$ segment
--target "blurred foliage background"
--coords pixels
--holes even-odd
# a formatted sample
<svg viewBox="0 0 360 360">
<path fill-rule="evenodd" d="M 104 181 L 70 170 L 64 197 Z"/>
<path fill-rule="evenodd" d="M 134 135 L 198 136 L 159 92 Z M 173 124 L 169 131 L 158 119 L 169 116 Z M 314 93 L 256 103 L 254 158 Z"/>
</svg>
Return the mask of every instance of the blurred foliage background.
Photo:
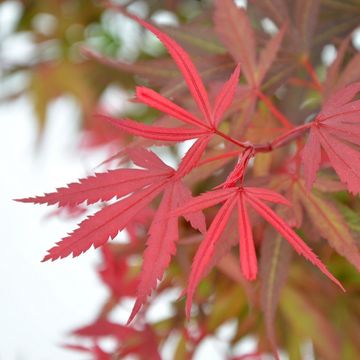
<svg viewBox="0 0 360 360">
<path fill-rule="evenodd" d="M 196 318 L 188 328 L 185 324 L 182 301 L 173 303 L 173 315 L 164 320 L 132 332 L 117 324 L 109 324 L 107 317 L 123 296 L 135 295 L 133 290 L 117 289 L 118 280 L 140 270 L 138 265 L 124 264 L 124 257 L 138 253 L 142 246 L 138 244 L 133 248 L 117 245 L 105 247 L 103 280 L 109 287 L 109 297 L 93 327 L 77 330 L 77 336 L 94 339 L 94 346 L 68 345 L 75 350 L 92 353 L 95 359 L 118 359 L 132 353 L 143 359 L 156 358 L 158 349 L 172 336 L 174 360 L 191 358 L 199 344 L 208 336 L 216 337 L 224 324 L 235 323 L 226 358 L 238 359 L 234 350 L 241 340 L 252 335 L 256 340 L 258 350 L 247 358 L 261 358 L 272 351 L 271 334 L 275 333 L 284 358 L 294 359 L 355 360 L 360 358 L 360 276 L 353 266 L 322 243 L 319 228 L 326 234 L 329 224 L 312 224 L 310 214 L 315 211 L 311 204 L 302 204 L 306 210 L 304 236 L 313 239 L 317 252 L 348 290 L 346 294 L 340 294 L 301 259 L 292 259 L 292 251 L 285 242 L 256 224 L 257 237 L 267 238 L 261 248 L 261 280 L 252 286 L 244 282 L 233 256 L 225 257 L 217 266 L 217 270 L 204 280 L 199 290 L 197 301 L 200 305 Z M 129 144 L 130 138 L 116 133 L 111 126 L 97 120 L 93 115 L 100 111 L 126 115 L 147 122 L 157 117 L 158 113 L 130 102 L 136 85 L 145 84 L 186 105 L 189 99 L 178 71 L 162 46 L 148 33 L 124 16 L 104 7 L 101 1 L 83 0 L 25 0 L 0 2 L 0 7 L 11 6 L 16 14 L 11 26 L 1 27 L 8 19 L 0 18 L 0 63 L 1 79 L 0 102 L 9 102 L 24 95 L 30 98 L 38 124 L 39 142 L 45 128 L 50 104 L 61 96 L 72 97 L 79 109 L 79 146 L 90 148 L 111 143 L 118 145 Z M 301 62 L 304 57 L 310 60 L 324 85 L 324 97 L 335 89 L 360 79 L 359 37 L 354 35 L 360 21 L 360 2 L 356 0 L 320 0 L 315 14 L 311 14 L 310 1 L 266 0 L 248 2 L 248 10 L 260 47 L 265 43 L 272 25 L 279 26 L 287 15 L 282 10 L 288 8 L 293 31 L 263 86 L 271 97 L 286 82 L 307 78 Z M 189 52 L 207 83 L 215 84 L 227 78 L 237 61 L 215 33 L 212 17 L 213 1 L 177 0 L 150 1 L 117 1 L 132 11 L 157 23 Z M 341 214 L 353 237 L 359 242 L 359 201 L 338 188 L 322 193 L 322 189 L 331 187 L 328 182 L 319 182 L 313 200 L 319 207 L 331 204 L 334 218 Z M 296 122 L 300 122 L 320 105 L 321 97 L 317 91 L 294 86 L 293 91 L 286 93 L 279 107 Z M 184 288 L 189 263 L 182 250 L 178 256 L 157 293 L 177 285 Z M 97 338 L 113 335 L 120 344 L 114 353 L 108 354 L 97 345 Z M 263 125 L 257 117 L 271 117 L 260 105 L 254 122 Z M 262 176 L 264 167 L 271 166 L 264 157 L 257 166 Z M 304 195 L 298 188 L 291 196 L 300 198 Z M 300 16 L 308 4 L 311 15 Z M 304 355 L 306 346 L 311 346 L 310 357 Z M 151 339 L 150 344 L 144 344 L 144 338 Z M 298 105 L 300 110 L 294 113 L 293 108 Z M 66 118 L 70 123 L 78 120 Z M 208 173 L 217 170 L 209 167 Z M 274 188 L 283 189 L 275 183 Z"/>
</svg>

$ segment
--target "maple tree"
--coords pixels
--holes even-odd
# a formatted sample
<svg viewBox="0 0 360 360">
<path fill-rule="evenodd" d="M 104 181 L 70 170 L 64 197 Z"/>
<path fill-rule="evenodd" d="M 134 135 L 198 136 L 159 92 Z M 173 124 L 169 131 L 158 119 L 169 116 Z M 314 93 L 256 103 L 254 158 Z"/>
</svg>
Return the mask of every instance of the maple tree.
<svg viewBox="0 0 360 360">
<path fill-rule="evenodd" d="M 260 336 L 257 355 L 271 351 L 278 359 L 278 348 L 284 348 L 294 360 L 300 358 L 300 347 L 306 334 L 311 337 L 317 352 L 325 359 L 335 359 L 341 348 L 360 354 L 358 346 L 339 338 L 327 319 L 332 304 L 321 311 L 317 300 L 310 295 L 319 287 L 330 297 L 346 303 L 347 295 L 341 290 L 358 291 L 339 267 L 332 266 L 330 272 L 325 265 L 336 254 L 324 251 L 323 238 L 340 255 L 360 271 L 359 224 L 351 224 L 359 207 L 356 195 L 360 193 L 360 99 L 359 55 L 348 44 L 354 27 L 349 19 L 360 18 L 359 12 L 344 13 L 347 27 L 329 27 L 326 14 L 334 16 L 338 2 L 297 1 L 294 8 L 283 0 L 249 1 L 247 8 L 238 8 L 233 0 L 213 1 L 213 18 L 205 11 L 206 25 L 202 15 L 177 28 L 161 27 L 132 13 L 129 7 L 105 1 L 101 3 L 107 11 L 127 17 L 157 37 L 172 58 L 142 60 L 129 64 L 106 56 L 86 46 L 81 51 L 88 58 L 128 73 L 142 76 L 158 90 L 142 85 L 136 87 L 133 103 L 146 105 L 144 121 L 121 114 L 117 117 L 93 105 L 93 117 L 110 128 L 109 137 L 112 141 L 116 130 L 121 142 L 121 150 L 101 165 L 115 164 L 117 168 L 95 174 L 44 195 L 17 200 L 23 202 L 52 205 L 71 210 L 101 203 L 100 209 L 79 223 L 78 227 L 49 250 L 42 261 L 80 255 L 92 247 L 102 247 L 104 266 L 99 275 L 110 290 L 110 298 L 95 323 L 75 331 L 75 335 L 93 339 L 94 346 L 66 345 L 70 349 L 93 354 L 95 359 L 113 358 L 97 342 L 98 338 L 112 336 L 117 340 L 116 357 L 136 354 L 141 358 L 159 358 L 160 338 L 167 339 L 174 327 L 180 335 L 176 358 L 191 358 L 202 340 L 230 319 L 239 319 L 234 342 L 250 332 Z M 198 335 L 191 334 L 182 320 L 183 305 L 163 327 L 161 336 L 156 327 L 144 323 L 150 295 L 155 295 L 180 283 L 186 300 L 186 319 L 196 319 L 199 328 Z M 127 326 L 113 323 L 106 317 L 126 295 L 136 298 Z M 165 146 L 177 151 L 177 143 L 191 141 L 188 151 L 182 156 L 176 169 L 166 164 L 156 152 L 157 146 Z M 262 337 L 261 325 L 257 333 L 258 314 L 243 315 L 246 304 L 233 304 L 240 292 L 242 297 L 264 312 L 266 337 Z M 334 62 L 327 68 L 321 62 L 321 49 L 334 38 L 339 49 Z M 210 285 L 211 290 L 197 290 L 213 274 L 222 272 L 233 284 Z M 129 255 L 142 254 L 142 269 L 129 278 Z M 292 313 L 296 306 L 314 329 L 312 334 Z M 128 244 L 111 244 L 112 240 L 125 229 L 130 239 Z M 260 27 L 265 17 L 278 30 L 271 36 Z M 282 330 L 289 323 L 300 335 L 294 341 Z M 315 266 L 311 267 L 292 255 L 292 248 Z M 258 292 L 252 282 L 260 282 L 260 305 L 254 292 Z M 278 305 L 282 310 L 282 318 L 277 320 L 275 315 Z M 328 340 L 318 335 L 325 328 Z M 143 322 L 143 329 L 129 327 Z M 290 278 L 291 286 L 285 286 L 287 274 Z M 213 307 L 208 315 L 204 303 Z M 350 57 L 342 67 L 346 51 Z M 167 76 L 167 68 L 176 76 Z M 238 261 L 233 251 L 238 247 Z M 321 278 L 321 272 L 329 279 Z"/>
</svg>

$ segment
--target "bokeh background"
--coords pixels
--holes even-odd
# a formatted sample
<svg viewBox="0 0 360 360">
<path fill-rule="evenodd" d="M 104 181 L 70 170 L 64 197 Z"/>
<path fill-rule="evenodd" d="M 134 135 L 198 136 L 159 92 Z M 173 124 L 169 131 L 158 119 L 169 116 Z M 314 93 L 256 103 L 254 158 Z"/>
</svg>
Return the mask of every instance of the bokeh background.
<svg viewBox="0 0 360 360">
<path fill-rule="evenodd" d="M 0 2 L 0 157 L 2 168 L 0 179 L 0 235 L 3 245 L 0 254 L 0 360 L 81 360 L 89 357 L 64 349 L 61 345 L 71 341 L 70 331 L 93 321 L 107 296 L 107 290 L 96 275 L 96 268 L 100 262 L 100 252 L 92 249 L 76 259 L 69 258 L 52 263 L 40 263 L 46 251 L 79 222 L 69 214 L 57 213 L 55 209 L 18 203 L 11 199 L 42 194 L 93 172 L 127 140 L 108 125 L 96 121 L 92 114 L 98 110 L 105 110 L 110 113 L 126 113 L 137 119 L 144 119 L 144 108 L 130 102 L 135 84 L 143 82 L 163 88 L 174 81 L 174 65 L 160 58 L 166 51 L 155 38 L 132 21 L 101 6 L 100 1 L 84 0 L 8 0 Z M 131 11 L 143 16 L 149 16 L 157 24 L 173 26 L 167 31 L 178 40 L 187 33 L 176 32 L 176 25 L 211 11 L 211 1 L 181 0 L 146 1 L 120 0 L 118 4 L 128 4 Z M 216 337 L 208 337 L 197 350 L 195 359 L 225 359 L 228 343 L 235 325 L 230 323 L 220 329 Z M 171 311 L 170 302 L 179 296 L 176 291 L 153 302 L 147 315 L 150 322 L 166 317 Z M 122 302 L 111 314 L 111 320 L 124 325 L 134 303 L 130 299 Z M 256 340 L 246 336 L 237 346 L 236 355 L 242 355 L 256 350 Z M 336 57 L 336 47 L 330 44 L 324 47 L 321 57 L 327 67 Z M 174 346 L 171 339 L 162 349 L 163 359 L 170 359 Z M 302 350 L 303 359 L 310 360 L 314 358 L 310 341 Z M 360 48 L 360 31 L 356 30 L 351 41 L 356 53 Z M 117 60 L 115 65 L 103 58 L 97 59 L 87 48 Z M 176 161 L 174 155 L 161 148 L 163 159 L 171 164 Z M 214 41 L 208 51 L 215 56 L 222 52 Z M 110 350 L 113 344 L 110 338 L 100 344 Z M 185 143 L 178 150 L 178 156 L 185 152 L 189 145 Z M 246 6 L 246 0 L 236 0 L 237 6 Z M 211 38 L 211 34 L 201 33 L 198 38 Z M 130 67 L 136 60 L 137 68 Z M 194 52 L 203 50 L 199 45 Z M 146 113 L 147 119 L 155 115 Z"/>
</svg>

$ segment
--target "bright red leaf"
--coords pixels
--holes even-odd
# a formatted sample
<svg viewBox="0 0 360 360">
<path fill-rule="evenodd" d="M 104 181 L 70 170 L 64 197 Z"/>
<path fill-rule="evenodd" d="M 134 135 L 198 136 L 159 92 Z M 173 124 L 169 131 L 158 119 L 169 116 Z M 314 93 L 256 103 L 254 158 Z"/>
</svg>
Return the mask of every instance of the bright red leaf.
<svg viewBox="0 0 360 360">
<path fill-rule="evenodd" d="M 50 249 L 43 260 L 54 260 L 71 255 L 77 256 L 93 246 L 98 248 L 126 228 L 130 234 L 132 250 L 143 240 L 144 229 L 149 229 L 144 253 L 141 274 L 134 279 L 126 279 L 127 263 L 125 259 L 116 258 L 104 248 L 104 264 L 99 272 L 103 281 L 111 290 L 116 300 L 125 295 L 137 297 L 129 321 L 133 320 L 164 275 L 177 248 L 179 238 L 178 217 L 183 215 L 193 228 L 205 234 L 194 258 L 188 285 L 186 310 L 189 317 L 194 293 L 200 281 L 216 262 L 227 276 L 241 283 L 243 279 L 240 273 L 234 273 L 234 263 L 229 267 L 223 266 L 229 258 L 223 258 L 234 244 L 234 239 L 239 244 L 241 272 L 248 281 L 256 279 L 258 271 L 257 257 L 249 208 L 271 225 L 295 250 L 316 266 L 337 285 L 342 287 L 311 250 L 282 217 L 278 216 L 265 202 L 290 205 L 286 198 L 268 189 L 242 186 L 250 159 L 261 153 L 269 153 L 299 138 L 310 127 L 310 135 L 303 152 L 304 172 L 307 186 L 311 187 L 321 163 L 322 150 L 341 179 L 353 193 L 360 192 L 359 120 L 360 100 L 353 100 L 360 88 L 360 83 L 353 84 L 330 97 L 313 123 L 294 127 L 264 92 L 263 82 L 277 56 L 286 30 L 285 26 L 263 46 L 262 51 L 257 52 L 257 43 L 262 37 L 252 29 L 252 22 L 246 10 L 237 8 L 233 0 L 218 0 L 216 4 L 214 22 L 219 37 L 237 63 L 241 64 L 247 82 L 234 109 L 242 109 L 236 113 L 237 119 L 229 119 L 227 134 L 218 128 L 230 109 L 237 92 L 241 66 L 237 65 L 227 82 L 228 72 L 236 66 L 227 54 L 221 56 L 228 61 L 214 62 L 226 72 L 212 105 L 202 78 L 190 57 L 178 43 L 151 24 L 115 5 L 107 6 L 121 11 L 154 34 L 165 46 L 180 72 L 197 108 L 193 113 L 153 90 L 144 86 L 136 87 L 136 100 L 166 115 L 152 125 L 128 119 L 116 119 L 107 115 L 99 115 L 122 131 L 147 140 L 139 139 L 121 151 L 139 168 L 118 169 L 96 174 L 45 195 L 19 200 L 23 202 L 52 205 L 70 209 L 83 203 L 112 202 L 80 223 L 78 228 Z M 301 206 L 305 207 L 321 234 L 326 235 L 337 251 L 358 266 L 359 260 L 355 241 L 349 238 L 350 230 L 345 226 L 331 226 L 326 229 L 319 219 L 328 224 L 340 218 L 338 211 L 326 212 L 326 202 L 310 197 L 300 203 L 293 192 L 292 202 L 297 208 L 295 212 L 302 215 Z M 94 338 L 111 335 L 121 343 L 119 354 L 123 357 L 131 353 L 141 354 L 145 358 L 158 358 L 156 338 L 152 332 L 135 330 L 100 320 L 91 326 L 78 330 L 76 335 Z M 240 142 L 236 137 L 244 135 L 257 109 L 256 105 L 259 98 L 274 116 L 291 130 L 270 141 L 264 136 L 264 143 Z M 301 40 L 301 49 L 310 50 L 312 43 L 312 35 L 315 31 L 319 1 L 306 0 L 307 12 L 301 13 L 302 2 L 298 0 L 293 18 L 297 26 L 289 32 L 290 37 Z M 176 143 L 188 140 L 195 140 L 176 170 L 168 166 L 152 152 L 139 147 L 153 144 L 151 140 Z M 187 183 L 203 186 L 202 180 L 219 173 L 223 182 L 211 191 L 194 198 L 183 180 L 195 167 L 201 173 L 204 165 L 222 159 L 233 158 L 241 153 L 241 157 L 232 172 L 224 163 L 217 167 L 208 167 L 201 176 L 186 179 Z M 222 203 L 207 232 L 202 209 Z M 305 53 L 303 62 L 318 90 L 323 89 Z M 268 175 L 280 162 L 264 154 Z M 141 70 L 139 63 L 121 67 L 149 74 L 149 68 Z M 77 347 L 80 351 L 103 352 L 95 343 L 94 347 Z M 269 289 L 275 289 L 280 282 L 269 278 Z M 212 65 L 202 71 L 216 73 L 217 68 Z M 205 161 L 203 156 L 209 147 L 213 153 Z M 172 125 L 168 117 L 181 121 L 179 125 Z M 186 274 L 190 267 L 186 260 L 182 270 Z M 298 180 L 298 165 L 291 175 Z M 268 307 L 275 312 L 272 295 Z M 299 159 L 300 140 L 294 158 Z M 266 112 L 259 106 L 259 119 Z M 123 340 L 129 340 L 132 346 L 123 346 Z M 277 254 L 271 254 L 271 258 L 281 262 Z M 278 264 L 272 263 L 271 268 L 278 272 Z M 165 64 L 157 59 L 150 64 Z M 132 343 L 132 338 L 140 335 L 140 339 Z M 276 78 L 269 82 L 271 86 L 277 82 Z M 229 145 L 237 145 L 235 151 Z M 199 236 L 192 243 L 199 241 Z"/>
<path fill-rule="evenodd" d="M 109 121 L 120 129 L 133 135 L 155 140 L 180 142 L 186 140 L 199 138 L 203 136 L 211 136 L 217 133 L 216 129 L 224 114 L 231 104 L 233 100 L 238 82 L 241 67 L 237 66 L 230 78 L 225 84 L 215 100 L 214 108 L 212 109 L 210 105 L 208 95 L 202 80 L 195 66 L 188 55 L 183 48 L 167 35 L 152 25 L 140 18 L 127 12 L 126 15 L 139 23 L 154 34 L 162 43 L 165 46 L 180 70 L 185 80 L 190 92 L 202 115 L 202 119 L 189 112 L 153 90 L 145 87 L 138 87 L 136 91 L 136 98 L 138 102 L 145 104 L 177 119 L 192 127 L 164 128 L 141 124 L 129 119 L 115 119 L 109 116 L 103 115 L 98 115 L 102 118 Z M 109 5 L 113 8 L 122 11 L 119 7 Z"/>
<path fill-rule="evenodd" d="M 101 200 L 106 201 L 114 197 L 121 200 L 105 207 L 79 224 L 79 227 L 49 250 L 43 261 L 57 259 L 71 255 L 77 256 L 89 249 L 92 245 L 96 248 L 107 242 L 109 238 L 113 238 L 131 222 L 138 213 L 147 206 L 158 196 L 163 193 L 162 201 L 156 213 L 152 224 L 145 254 L 136 303 L 129 321 L 134 317 L 146 300 L 169 264 L 171 257 L 175 252 L 175 244 L 178 238 L 177 220 L 165 218 L 166 214 L 176 209 L 176 207 L 191 199 L 191 192 L 181 183 L 181 178 L 188 174 L 198 163 L 209 141 L 216 131 L 215 127 L 231 103 L 234 96 L 240 69 L 237 68 L 216 99 L 214 111 L 210 107 L 207 93 L 198 72 L 185 51 L 173 40 L 156 28 L 137 17 L 130 16 L 156 35 L 168 50 L 182 73 L 193 97 L 203 116 L 202 120 L 152 90 L 143 87 L 137 88 L 137 100 L 176 118 L 192 127 L 184 128 L 167 128 L 145 125 L 128 119 L 116 120 L 103 115 L 105 119 L 111 122 L 119 128 L 134 135 L 156 140 L 179 142 L 190 139 L 197 139 L 182 161 L 177 172 L 165 165 L 150 152 L 133 153 L 134 162 L 145 169 L 121 169 L 83 179 L 64 188 L 59 188 L 56 192 L 33 198 L 23 199 L 19 201 L 36 203 L 57 204 L 61 206 L 76 205 L 86 201 L 91 204 Z M 193 226 L 203 232 L 206 230 L 203 214 L 194 212 L 186 217 Z"/>
<path fill-rule="evenodd" d="M 178 239 L 177 219 L 173 218 L 169 219 L 166 215 L 192 198 L 191 193 L 182 182 L 181 178 L 187 174 L 198 161 L 208 141 L 208 137 L 197 139 L 184 157 L 177 171 L 166 165 L 152 152 L 142 149 L 131 150 L 129 155 L 137 165 L 146 169 L 121 169 L 80 180 L 80 183 L 74 183 L 65 188 L 60 188 L 55 192 L 38 197 L 18 200 L 25 202 L 52 204 L 58 203 L 61 207 L 80 203 L 88 200 L 89 204 L 99 200 L 109 200 L 114 197 L 119 198 L 129 195 L 102 209 L 79 224 L 79 227 L 49 250 L 43 261 L 53 260 L 71 255 L 77 256 L 89 249 L 92 245 L 96 248 L 106 243 L 109 238 L 113 238 L 122 230 L 147 206 L 158 196 L 163 193 L 161 204 L 155 214 L 150 229 L 137 294 L 137 300 L 129 321 L 131 321 L 156 286 L 158 280 L 162 278 L 163 274 L 176 250 L 175 244 Z M 206 231 L 204 215 L 200 212 L 193 212 L 186 217 L 192 226 L 202 232 Z"/>
<path fill-rule="evenodd" d="M 248 280 L 255 280 L 257 271 L 257 261 L 251 234 L 251 228 L 248 217 L 246 206 L 249 205 L 262 217 L 269 223 L 288 241 L 297 252 L 315 265 L 336 284 L 343 289 L 342 285 L 339 282 L 326 268 L 324 264 L 320 261 L 312 251 L 294 231 L 270 208 L 262 201 L 268 201 L 283 204 L 289 204 L 287 200 L 280 195 L 269 190 L 249 187 L 233 187 L 231 188 L 221 189 L 206 193 L 196 198 L 178 209 L 172 214 L 177 216 L 199 210 L 216 204 L 221 202 L 225 202 L 215 217 L 207 233 L 196 254 L 194 259 L 187 289 L 187 304 L 186 309 L 188 318 L 190 313 L 193 295 L 197 286 L 204 274 L 207 265 L 214 255 L 214 248 L 222 233 L 236 204 L 238 204 L 240 260 L 243 273 Z"/>
</svg>

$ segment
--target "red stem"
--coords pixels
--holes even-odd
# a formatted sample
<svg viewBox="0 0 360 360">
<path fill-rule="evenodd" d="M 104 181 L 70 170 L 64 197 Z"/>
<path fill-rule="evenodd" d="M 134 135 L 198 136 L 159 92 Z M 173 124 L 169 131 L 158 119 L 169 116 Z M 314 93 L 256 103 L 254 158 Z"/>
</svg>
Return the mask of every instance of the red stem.
<svg viewBox="0 0 360 360">
<path fill-rule="evenodd" d="M 270 143 L 272 149 L 276 149 L 286 145 L 290 142 L 298 138 L 303 135 L 304 132 L 308 130 L 311 126 L 311 122 L 303 125 L 296 127 L 289 131 L 284 134 L 281 135 L 275 139 Z"/>
<path fill-rule="evenodd" d="M 318 89 L 317 85 L 312 82 L 298 78 L 293 77 L 289 79 L 289 83 L 295 86 L 304 87 L 311 89 L 313 89 L 318 90 Z"/>
<path fill-rule="evenodd" d="M 251 144 L 248 142 L 241 142 L 231 137 L 220 131 L 216 129 L 214 129 L 214 133 L 218 135 L 232 143 L 243 148 L 248 148 Z"/>
<path fill-rule="evenodd" d="M 270 152 L 286 145 L 302 136 L 311 126 L 311 123 L 307 123 L 294 128 L 281 135 L 270 142 L 262 144 L 254 144 L 250 142 L 241 143 L 226 135 L 220 132 L 220 136 L 224 137 L 226 139 L 231 139 L 233 143 L 234 143 L 246 149 L 251 148 L 253 149 L 255 153 L 265 153 Z M 201 166 L 214 161 L 234 156 L 239 154 L 240 150 L 229 152 L 217 156 L 206 159 L 200 162 L 198 166 Z"/>
<path fill-rule="evenodd" d="M 287 128 L 289 129 L 293 128 L 293 126 L 290 122 L 285 115 L 284 115 L 278 110 L 270 99 L 263 93 L 259 90 L 256 90 L 256 94 L 266 105 L 269 109 L 272 114 Z"/>
<path fill-rule="evenodd" d="M 317 90 L 322 91 L 323 89 L 322 84 L 321 84 L 314 68 L 310 62 L 307 56 L 302 59 L 302 62 L 304 66 L 311 78 Z"/>
<path fill-rule="evenodd" d="M 223 159 L 232 157 L 238 155 L 240 152 L 240 150 L 235 151 L 229 152 L 205 159 L 204 160 L 199 162 L 198 166 L 204 165 L 210 162 Z"/>
</svg>

